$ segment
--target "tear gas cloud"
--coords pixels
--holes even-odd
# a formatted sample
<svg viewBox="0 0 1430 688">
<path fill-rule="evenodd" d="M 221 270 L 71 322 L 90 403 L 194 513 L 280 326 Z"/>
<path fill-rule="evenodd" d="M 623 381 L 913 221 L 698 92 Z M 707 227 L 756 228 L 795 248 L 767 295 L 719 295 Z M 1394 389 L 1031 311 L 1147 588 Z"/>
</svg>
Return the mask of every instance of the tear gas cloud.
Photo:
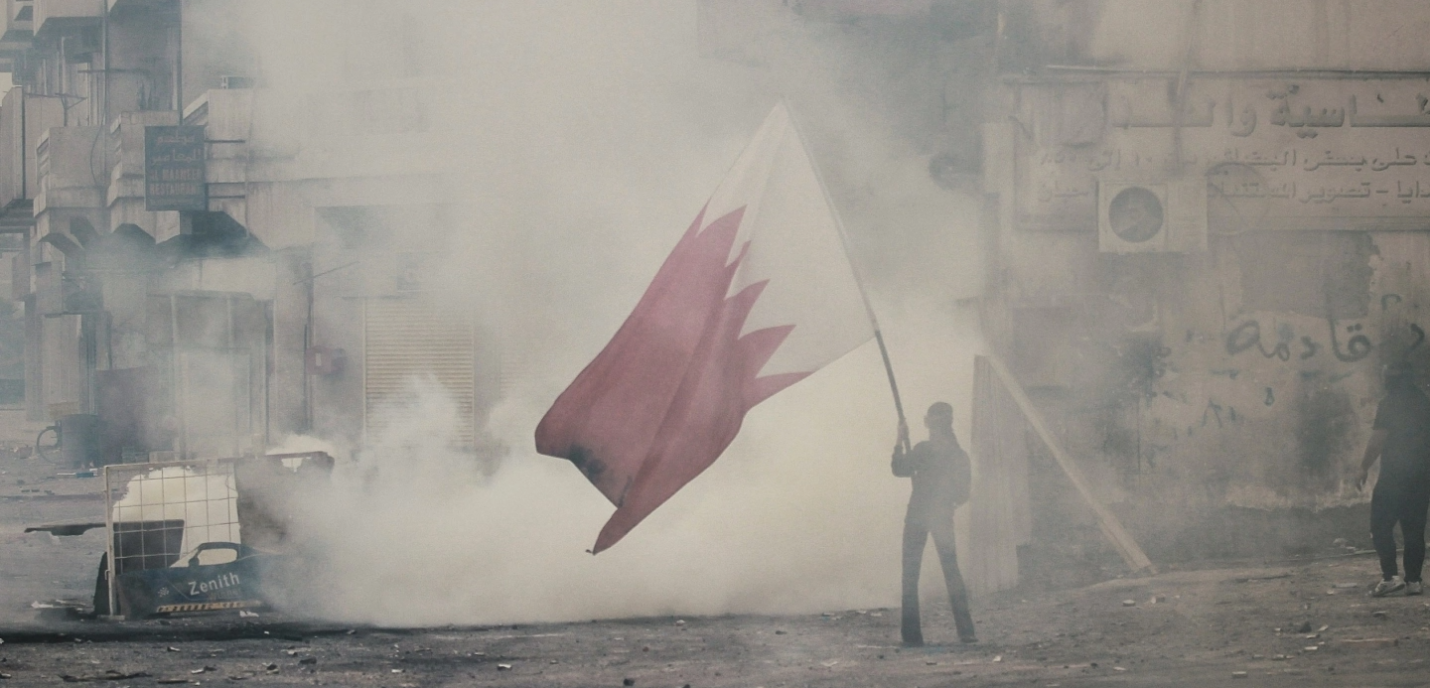
<svg viewBox="0 0 1430 688">
<path fill-rule="evenodd" d="M 387 409 L 392 422 L 360 448 L 332 447 L 329 438 L 290 437 L 283 449 L 328 447 L 344 458 L 329 493 L 307 504 L 299 532 L 319 548 L 311 563 L 309 609 L 324 616 L 389 624 L 511 622 L 639 615 L 807 611 L 892 606 L 897 603 L 901 520 L 909 486 L 888 473 L 896 421 L 878 352 L 870 343 L 753 410 L 726 455 L 611 550 L 596 558 L 584 553 L 613 508 L 568 461 L 535 455 L 531 433 L 546 408 L 614 333 L 663 259 L 770 108 L 785 95 L 816 135 L 816 156 L 831 175 L 887 336 L 917 440 L 923 407 L 940 398 L 955 404 L 958 430 L 966 439 L 975 318 L 954 308 L 954 300 L 977 293 L 976 199 L 945 190 L 930 180 L 928 156 L 900 138 L 876 98 L 842 92 L 841 71 L 859 68 L 862 57 L 811 35 L 790 33 L 792 69 L 770 69 L 700 58 L 694 2 L 542 3 L 403 2 L 400 22 L 391 3 L 284 2 L 280 13 L 255 3 L 243 22 L 255 43 L 262 84 L 301 103 L 301 94 L 342 82 L 383 81 L 390 66 L 377 60 L 353 74 L 352 43 L 380 47 L 409 33 L 408 50 L 441 87 L 442 98 L 424 104 L 453 172 L 444 182 L 461 200 L 455 225 L 443 228 L 442 261 L 427 277 L 443 308 L 475 313 L 503 350 L 504 388 L 484 431 L 510 450 L 495 466 L 451 449 L 457 408 L 432 381 L 413 380 L 415 404 Z"/>
</svg>

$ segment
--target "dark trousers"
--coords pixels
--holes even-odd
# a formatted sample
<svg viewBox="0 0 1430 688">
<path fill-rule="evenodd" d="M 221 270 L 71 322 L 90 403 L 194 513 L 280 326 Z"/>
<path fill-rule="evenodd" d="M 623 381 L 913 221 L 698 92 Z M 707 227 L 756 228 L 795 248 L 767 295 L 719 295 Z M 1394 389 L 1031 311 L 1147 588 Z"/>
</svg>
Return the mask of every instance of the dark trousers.
<svg viewBox="0 0 1430 688">
<path fill-rule="evenodd" d="M 1388 580 L 1397 574 L 1396 547 L 1393 531 L 1396 524 L 1400 524 L 1404 545 L 1405 581 L 1410 582 L 1420 581 L 1425 557 L 1425 531 L 1427 519 L 1427 510 L 1430 506 L 1430 488 L 1417 482 L 1387 481 L 1383 475 L 1372 494 L 1371 530 L 1374 546 L 1379 557 L 1383 577 Z"/>
<path fill-rule="evenodd" d="M 912 644 L 922 644 L 919 602 L 919 580 L 924 549 L 929 535 L 933 537 L 944 574 L 959 639 L 973 639 L 975 634 L 964 583 L 958 568 L 953 523 L 952 518 L 931 527 L 915 520 L 906 520 L 903 539 L 902 614 L 901 628 L 903 641 Z"/>
</svg>

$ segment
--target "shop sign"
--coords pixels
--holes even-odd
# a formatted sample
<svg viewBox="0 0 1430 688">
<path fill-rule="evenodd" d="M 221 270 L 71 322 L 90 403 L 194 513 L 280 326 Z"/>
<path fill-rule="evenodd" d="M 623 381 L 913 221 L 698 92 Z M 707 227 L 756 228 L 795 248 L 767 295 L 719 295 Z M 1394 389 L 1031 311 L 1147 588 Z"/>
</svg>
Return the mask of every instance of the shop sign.
<svg viewBox="0 0 1430 688">
<path fill-rule="evenodd" d="M 146 126 L 145 131 L 145 191 L 146 211 L 208 211 L 207 185 L 205 179 L 205 126 Z"/>
</svg>

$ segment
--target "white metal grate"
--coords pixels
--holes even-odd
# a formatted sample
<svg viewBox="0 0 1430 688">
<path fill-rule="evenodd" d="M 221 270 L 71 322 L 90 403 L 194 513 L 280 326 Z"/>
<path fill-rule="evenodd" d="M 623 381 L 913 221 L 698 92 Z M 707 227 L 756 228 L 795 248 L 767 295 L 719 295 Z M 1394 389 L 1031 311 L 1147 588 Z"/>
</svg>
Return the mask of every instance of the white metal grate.
<svg viewBox="0 0 1430 688">
<path fill-rule="evenodd" d="M 105 466 L 104 473 L 108 533 L 107 554 L 111 614 L 118 610 L 114 582 L 122 572 L 170 567 L 205 542 L 241 543 L 234 459 L 221 459 L 152 464 L 126 464 Z M 216 550 L 212 554 L 221 556 L 226 550 Z"/>
</svg>

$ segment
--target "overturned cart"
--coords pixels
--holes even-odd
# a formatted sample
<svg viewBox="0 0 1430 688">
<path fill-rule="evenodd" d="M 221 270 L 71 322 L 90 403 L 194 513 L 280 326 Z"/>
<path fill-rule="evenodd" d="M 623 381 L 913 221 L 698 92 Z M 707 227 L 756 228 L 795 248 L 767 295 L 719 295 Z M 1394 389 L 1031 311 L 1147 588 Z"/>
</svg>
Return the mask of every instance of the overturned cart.
<svg viewBox="0 0 1430 688">
<path fill-rule="evenodd" d="M 156 463 L 111 465 L 104 468 L 107 542 L 97 577 L 94 602 L 96 615 L 138 618 L 167 614 L 242 609 L 271 605 L 278 591 L 274 589 L 293 559 L 290 529 L 295 507 L 332 472 L 333 457 L 321 452 Z"/>
</svg>

